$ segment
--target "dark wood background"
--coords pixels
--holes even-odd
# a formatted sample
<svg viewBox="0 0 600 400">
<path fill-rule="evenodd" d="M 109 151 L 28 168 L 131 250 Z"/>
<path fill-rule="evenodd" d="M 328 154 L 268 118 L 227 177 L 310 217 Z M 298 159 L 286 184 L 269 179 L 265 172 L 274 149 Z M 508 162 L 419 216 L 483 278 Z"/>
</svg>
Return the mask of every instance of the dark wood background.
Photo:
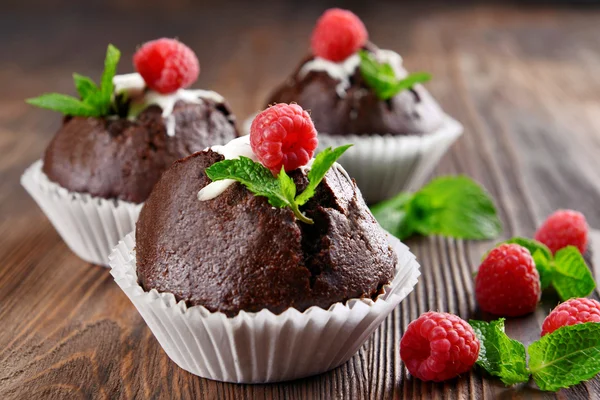
<svg viewBox="0 0 600 400">
<path fill-rule="evenodd" d="M 461 241 L 434 237 L 408 241 L 422 265 L 423 275 L 416 289 L 348 363 L 326 374 L 288 383 L 256 386 L 226 384 L 202 379 L 181 370 L 168 359 L 132 305 L 104 268 L 85 264 L 70 252 L 39 209 L 18 183 L 22 171 L 41 155 L 61 120 L 57 114 L 28 107 L 22 99 L 48 91 L 74 93 L 70 75 L 74 71 L 99 78 L 106 44 L 112 42 L 125 53 L 119 72 L 131 71 L 131 56 L 138 43 L 162 36 L 177 36 L 196 51 L 203 67 L 197 87 L 215 89 L 227 97 L 240 120 L 261 107 L 269 89 L 285 78 L 307 50 L 310 30 L 325 6 L 322 2 L 196 2 L 118 1 L 80 3 L 61 1 L 27 3 L 11 0 L 1 5 L 0 21 L 0 399 L 74 398 L 278 398 L 426 398 L 600 398 L 600 383 L 598 379 L 555 394 L 540 393 L 533 384 L 509 388 L 477 371 L 445 383 L 429 384 L 411 378 L 399 358 L 399 341 L 406 324 L 425 311 L 438 310 L 456 313 L 466 319 L 479 317 L 474 299 L 472 276 L 482 255 L 493 243 Z M 401 52 L 409 69 L 430 71 L 435 78 L 427 85 L 448 112 L 464 123 L 466 132 L 441 163 L 435 174 L 466 173 L 483 183 L 496 199 L 507 236 L 530 235 L 549 212 L 562 207 L 582 210 L 593 227 L 600 227 L 600 8 L 581 6 L 507 3 L 400 2 L 353 4 L 352 8 L 363 18 L 375 43 Z M 558 300 L 550 294 L 533 316 L 509 321 L 507 331 L 513 337 L 529 342 L 538 338 L 542 320 Z"/>
</svg>

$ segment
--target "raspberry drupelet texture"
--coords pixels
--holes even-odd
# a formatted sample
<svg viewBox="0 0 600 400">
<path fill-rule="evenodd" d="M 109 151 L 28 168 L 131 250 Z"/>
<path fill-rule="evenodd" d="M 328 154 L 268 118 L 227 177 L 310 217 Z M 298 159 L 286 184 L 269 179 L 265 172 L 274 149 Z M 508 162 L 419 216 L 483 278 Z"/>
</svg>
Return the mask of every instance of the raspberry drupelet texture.
<svg viewBox="0 0 600 400">
<path fill-rule="evenodd" d="M 535 234 L 534 238 L 548 246 L 553 253 L 569 245 L 577 247 L 582 254 L 586 251 L 588 240 L 588 224 L 583 214 L 579 212 L 571 210 L 558 210 L 548 217 L 544 223 L 539 228 Z"/>
<path fill-rule="evenodd" d="M 368 38 L 368 34 L 366 29 L 360 18 L 350 11 L 334 8 L 326 11 L 319 19 L 313 32 L 311 40 L 311 47 L 314 55 L 335 62 L 339 62 L 344 60 L 364 46 Z"/>
<path fill-rule="evenodd" d="M 477 360 L 480 348 L 480 344 L 471 326 L 465 321 L 453 314 L 434 312 L 427 312 L 409 324 L 400 342 L 400 355 L 408 370 L 414 376 L 425 381 L 442 381 L 453 378 L 469 370 Z"/>
<path fill-rule="evenodd" d="M 200 69 L 199 62 L 193 51 L 188 47 L 182 43 L 174 39 L 164 38 L 148 42 L 141 46 L 135 54 L 133 58 L 133 62 L 136 69 L 144 79 L 148 87 L 160 93 L 165 94 L 174 92 L 179 89 L 188 87 L 196 81 L 198 77 Z"/>
<path fill-rule="evenodd" d="M 552 332 L 561 327 L 588 322 L 600 322 L 600 303 L 596 300 L 585 298 L 574 298 L 576 299 L 571 299 L 557 306 L 545 319 L 542 326 L 542 336 Z"/>
<path fill-rule="evenodd" d="M 283 165 L 286 172 L 291 171 L 307 164 L 313 155 L 318 143 L 316 130 L 309 114 L 298 105 L 281 103 L 271 106 L 256 116 L 251 125 L 250 132 L 250 141 L 252 149 L 259 161 L 275 174 L 279 173 Z"/>
<path fill-rule="evenodd" d="M 524 315 L 534 311 L 541 296 L 541 289 L 539 276 L 533 259 L 529 251 L 523 247 L 516 244 L 502 244 L 491 251 L 482 263 L 476 277 L 476 297 L 480 308 L 484 311 L 500 316 L 514 317 Z"/>
</svg>

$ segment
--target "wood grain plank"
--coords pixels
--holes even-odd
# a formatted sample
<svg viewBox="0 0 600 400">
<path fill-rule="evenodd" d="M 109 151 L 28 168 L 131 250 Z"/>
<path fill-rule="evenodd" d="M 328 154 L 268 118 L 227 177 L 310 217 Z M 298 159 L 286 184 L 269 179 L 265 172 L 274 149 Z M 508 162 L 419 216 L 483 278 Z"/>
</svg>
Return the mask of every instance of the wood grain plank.
<svg viewBox="0 0 600 400">
<path fill-rule="evenodd" d="M 181 1 L 167 9 L 156 2 L 141 10 L 137 1 L 99 3 L 93 13 L 79 6 L 66 10 L 63 2 L 53 2 L 55 7 L 26 10 L 9 6 L 0 16 L 0 49 L 12 59 L 0 59 L 0 153 L 0 324 L 0 398 L 99 398 L 103 399 L 168 398 L 246 399 L 330 398 L 375 399 L 509 398 L 570 399 L 600 398 L 599 379 L 556 394 L 539 392 L 532 383 L 509 388 L 475 370 L 447 383 L 431 384 L 412 379 L 399 359 L 399 340 L 408 323 L 429 309 L 456 313 L 464 318 L 482 318 L 474 299 L 472 275 L 491 242 L 471 242 L 437 237 L 414 239 L 408 242 L 421 263 L 423 276 L 414 292 L 401 304 L 348 363 L 323 375 L 286 383 L 266 385 L 236 385 L 204 380 L 185 372 L 170 361 L 124 294 L 117 288 L 107 270 L 83 263 L 69 251 L 38 208 L 19 186 L 18 179 L 25 167 L 39 157 L 60 122 L 56 115 L 27 107 L 21 99 L 47 91 L 73 92 L 70 75 L 73 70 L 96 77 L 100 74 L 103 53 L 108 40 L 123 48 L 123 73 L 137 44 L 160 35 L 178 36 L 196 50 L 203 66 L 198 86 L 218 90 L 229 100 L 240 121 L 262 107 L 269 90 L 286 77 L 306 51 L 311 28 L 324 6 L 319 3 L 271 2 L 264 4 L 210 2 L 201 5 Z M 464 173 L 483 183 L 496 199 L 505 228 L 504 236 L 531 235 L 547 214 L 560 207 L 581 209 L 593 227 L 600 228 L 600 177 L 600 133 L 600 11 L 595 8 L 575 8 L 541 5 L 522 8 L 510 5 L 426 2 L 391 2 L 355 6 L 369 28 L 371 38 L 383 47 L 400 51 L 409 69 L 431 71 L 435 78 L 428 86 L 446 110 L 465 124 L 466 133 L 441 162 L 435 174 Z M 549 294 L 533 316 L 508 321 L 506 331 L 512 336 L 529 343 L 537 338 L 543 317 L 559 300 Z"/>
</svg>

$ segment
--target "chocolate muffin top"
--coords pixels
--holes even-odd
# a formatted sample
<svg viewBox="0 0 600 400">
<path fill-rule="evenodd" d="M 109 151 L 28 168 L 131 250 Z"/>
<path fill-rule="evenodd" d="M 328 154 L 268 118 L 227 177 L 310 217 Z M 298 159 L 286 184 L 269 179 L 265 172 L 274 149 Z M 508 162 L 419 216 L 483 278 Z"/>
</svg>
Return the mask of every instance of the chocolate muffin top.
<svg viewBox="0 0 600 400">
<path fill-rule="evenodd" d="M 442 125 L 444 114 L 437 103 L 422 85 L 415 85 L 410 89 L 401 91 L 388 100 L 380 100 L 372 89 L 366 83 L 359 69 L 360 58 L 355 54 L 343 62 L 337 63 L 308 55 L 299 65 L 291 76 L 269 96 L 267 104 L 296 102 L 305 109 L 311 110 L 311 116 L 319 133 L 334 135 L 361 135 L 380 134 L 403 135 L 421 135 L 433 132 Z M 389 63 L 399 77 L 406 75 L 400 56 L 391 51 L 378 49 L 370 43 L 366 49 L 372 52 L 380 61 Z"/>
<path fill-rule="evenodd" d="M 113 198 L 136 203 L 144 202 L 161 174 L 176 160 L 215 144 L 225 143 L 238 136 L 229 106 L 214 93 L 212 96 L 199 97 L 193 102 L 177 100 L 167 118 L 163 118 L 164 111 L 159 105 L 149 105 L 136 118 L 100 117 L 65 117 L 62 125 L 46 150 L 43 161 L 43 171 L 50 180 L 71 191 L 81 192 L 108 199 Z"/>
<path fill-rule="evenodd" d="M 317 189 L 316 195 L 301 209 L 315 224 L 298 222 L 290 208 L 273 208 L 266 198 L 256 196 L 239 183 L 234 183 L 212 200 L 198 201 L 198 192 L 211 182 L 205 172 L 206 167 L 224 159 L 222 155 L 212 150 L 206 150 L 175 162 L 162 176 L 142 209 L 136 228 L 137 278 L 144 289 L 173 293 L 178 301 L 183 299 L 188 306 L 202 305 L 212 312 L 219 311 L 234 317 L 239 311 L 256 312 L 265 308 L 277 314 L 291 307 L 303 311 L 312 306 L 327 307 L 353 298 L 376 297 L 393 277 L 397 258 L 387 241 L 384 233 L 366 206 L 356 185 L 338 165 L 331 168 Z M 306 173 L 299 169 L 290 172 L 300 192 L 307 184 Z"/>
</svg>

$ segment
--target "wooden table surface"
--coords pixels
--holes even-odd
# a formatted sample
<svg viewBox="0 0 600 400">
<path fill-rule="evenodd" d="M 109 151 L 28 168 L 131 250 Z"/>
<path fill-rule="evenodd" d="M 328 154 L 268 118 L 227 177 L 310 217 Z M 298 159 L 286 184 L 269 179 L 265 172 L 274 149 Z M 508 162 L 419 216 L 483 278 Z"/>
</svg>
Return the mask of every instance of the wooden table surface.
<svg viewBox="0 0 600 400">
<path fill-rule="evenodd" d="M 348 363 L 326 374 L 288 383 L 265 385 L 234 385 L 205 380 L 185 372 L 168 359 L 145 324 L 105 268 L 86 264 L 70 252 L 38 207 L 19 185 L 19 176 L 28 165 L 39 158 L 60 123 L 60 115 L 28 107 L 22 99 L 48 91 L 74 93 L 70 75 L 74 71 L 99 78 L 106 44 L 112 42 L 125 53 L 119 72 L 131 71 L 130 57 L 138 43 L 161 36 L 177 36 L 197 52 L 203 68 L 197 86 L 217 90 L 227 98 L 240 120 L 259 108 L 271 88 L 286 77 L 306 51 L 313 23 L 324 7 L 320 2 L 296 3 L 275 2 L 259 6 L 248 3 L 213 2 L 202 7 L 177 0 L 170 9 L 158 2 L 111 1 L 86 10 L 56 2 L 57 6 L 26 7 L 15 2 L 0 13 L 0 311 L 0 399 L 74 398 L 245 398 L 373 398 L 600 398 L 600 379 L 555 394 L 539 392 L 532 383 L 509 389 L 477 370 L 446 383 L 430 384 L 411 378 L 399 359 L 399 341 L 407 324 L 428 309 L 456 313 L 465 319 L 480 317 L 474 297 L 472 276 L 482 255 L 493 243 L 463 241 L 436 237 L 415 239 L 408 242 L 421 263 L 423 275 L 414 292 L 404 301 Z M 464 123 L 466 133 L 441 162 L 435 174 L 466 173 L 485 185 L 495 198 L 505 227 L 504 239 L 514 235 L 531 235 L 547 214 L 560 207 L 582 210 L 593 227 L 600 226 L 600 8 L 535 5 L 524 7 L 488 4 L 451 6 L 422 2 L 412 6 L 393 3 L 353 7 L 363 18 L 375 43 L 402 53 L 409 69 L 430 71 L 435 77 L 427 86 L 449 113 Z M 508 334 L 528 343 L 538 338 L 542 320 L 558 299 L 549 295 L 533 316 L 508 321 Z"/>
</svg>

